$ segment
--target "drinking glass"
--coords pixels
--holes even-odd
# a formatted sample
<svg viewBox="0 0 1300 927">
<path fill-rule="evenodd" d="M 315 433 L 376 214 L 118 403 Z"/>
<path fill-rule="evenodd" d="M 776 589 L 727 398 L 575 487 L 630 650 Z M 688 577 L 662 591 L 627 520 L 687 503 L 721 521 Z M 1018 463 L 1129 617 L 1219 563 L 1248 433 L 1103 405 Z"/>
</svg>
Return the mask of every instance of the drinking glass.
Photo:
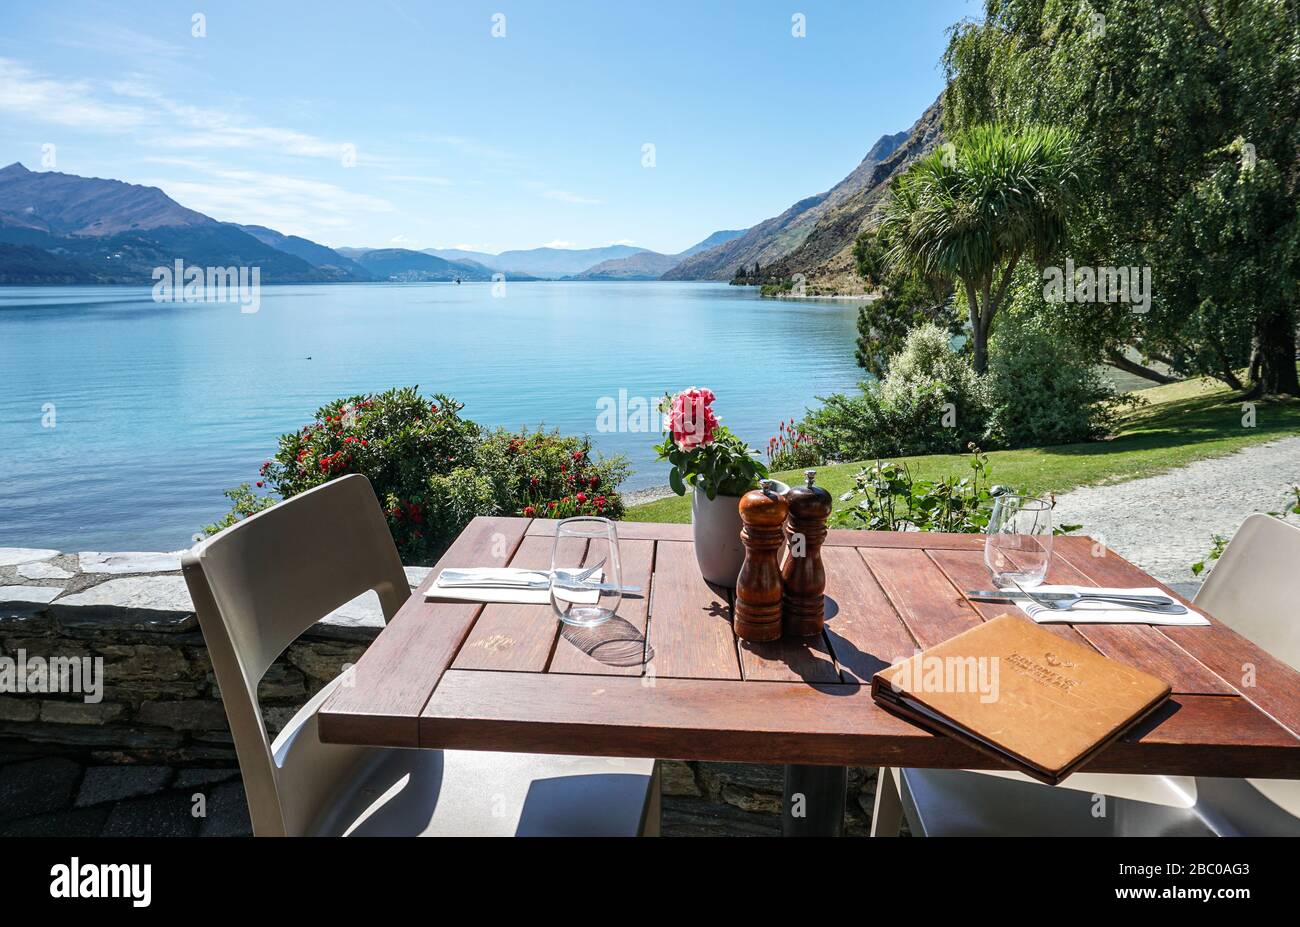
<svg viewBox="0 0 1300 927">
<path fill-rule="evenodd" d="M 985 562 L 992 575 L 993 584 L 999 589 L 1014 589 L 1016 583 L 1027 588 L 1040 585 L 1045 577 L 1053 544 L 1051 504 L 1045 500 L 1011 494 L 996 496 L 990 519 L 985 547 Z"/>
<path fill-rule="evenodd" d="M 566 624 L 585 627 L 601 624 L 615 615 L 622 597 L 620 557 L 615 523 L 607 518 L 584 516 L 565 519 L 557 524 L 552 556 L 550 601 L 557 617 Z"/>
</svg>

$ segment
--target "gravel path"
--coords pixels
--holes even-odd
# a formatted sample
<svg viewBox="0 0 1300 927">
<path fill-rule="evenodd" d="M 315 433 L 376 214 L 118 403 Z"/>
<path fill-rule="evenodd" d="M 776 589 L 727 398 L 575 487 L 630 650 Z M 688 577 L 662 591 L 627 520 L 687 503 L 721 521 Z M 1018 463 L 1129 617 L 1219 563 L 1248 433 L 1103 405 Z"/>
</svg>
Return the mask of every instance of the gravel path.
<svg viewBox="0 0 1300 927">
<path fill-rule="evenodd" d="M 1200 586 L 1189 566 L 1209 552 L 1214 533 L 1230 538 L 1245 517 L 1254 512 L 1283 510 L 1292 485 L 1300 484 L 1300 437 L 1290 437 L 1246 448 L 1229 456 L 1203 460 L 1163 474 L 1110 485 L 1085 487 L 1057 496 L 1056 523 L 1082 523 L 1081 532 L 1101 539 L 1111 548 L 1185 594 Z M 1300 516 L 1291 515 L 1289 520 L 1300 523 Z"/>
</svg>

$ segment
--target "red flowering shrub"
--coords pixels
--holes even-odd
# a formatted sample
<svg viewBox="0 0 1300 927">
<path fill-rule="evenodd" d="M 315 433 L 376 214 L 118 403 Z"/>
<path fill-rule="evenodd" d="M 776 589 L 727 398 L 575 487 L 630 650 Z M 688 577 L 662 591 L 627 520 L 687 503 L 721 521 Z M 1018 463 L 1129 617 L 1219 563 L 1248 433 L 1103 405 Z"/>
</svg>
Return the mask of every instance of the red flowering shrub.
<svg viewBox="0 0 1300 927">
<path fill-rule="evenodd" d="M 538 517 L 566 517 L 572 514 L 600 514 L 618 518 L 624 509 L 615 487 L 628 473 L 623 458 L 592 460 L 589 439 L 542 432 L 490 432 L 458 414 L 464 406 L 444 394 L 423 399 L 415 386 L 334 401 L 318 410 L 313 421 L 298 431 L 282 435 L 276 455 L 262 465 L 256 485 L 285 499 L 348 473 L 361 473 L 369 478 L 379 498 L 404 564 L 432 563 L 471 519 L 479 515 L 523 515 L 528 508 Z M 235 507 L 224 519 L 204 529 L 209 535 L 280 500 L 270 495 L 259 495 L 246 484 L 226 492 Z"/>
<path fill-rule="evenodd" d="M 514 432 L 499 429 L 488 436 L 480 455 L 483 471 L 491 477 L 497 487 L 500 513 L 530 517 L 561 518 L 577 515 L 597 515 L 613 518 L 621 517 L 624 510 L 623 502 L 616 488 L 628 475 L 628 467 L 623 457 L 594 459 L 589 438 L 568 436 L 542 430 Z"/>
<path fill-rule="evenodd" d="M 793 418 L 787 422 L 780 423 L 778 434 L 769 440 L 767 451 L 770 467 L 774 471 L 792 470 L 820 466 L 825 462 L 815 440 L 800 430 L 796 425 Z"/>
</svg>

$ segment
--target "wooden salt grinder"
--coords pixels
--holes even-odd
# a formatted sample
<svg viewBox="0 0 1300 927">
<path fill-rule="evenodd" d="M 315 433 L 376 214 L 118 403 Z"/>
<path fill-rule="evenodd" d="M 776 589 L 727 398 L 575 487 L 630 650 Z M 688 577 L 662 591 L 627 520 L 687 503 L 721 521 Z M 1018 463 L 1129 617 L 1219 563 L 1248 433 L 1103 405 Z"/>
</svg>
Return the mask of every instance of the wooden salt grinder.
<svg viewBox="0 0 1300 927">
<path fill-rule="evenodd" d="M 784 632 L 791 636 L 807 637 L 821 634 L 824 624 L 824 597 L 826 578 L 821 556 L 821 548 L 827 535 L 827 521 L 832 509 L 831 495 L 824 489 L 814 485 L 816 470 L 805 470 L 805 486 L 792 488 L 786 495 L 788 506 L 786 534 L 790 548 L 782 568 Z"/>
<path fill-rule="evenodd" d="M 745 549 L 745 557 L 736 586 L 733 629 L 738 638 L 749 641 L 772 641 L 780 638 L 782 631 L 782 585 L 778 555 L 784 540 L 783 527 L 788 509 L 785 499 L 776 492 L 774 480 L 762 480 L 759 489 L 750 491 L 740 500 L 739 510 L 743 525 L 741 536 Z"/>
</svg>

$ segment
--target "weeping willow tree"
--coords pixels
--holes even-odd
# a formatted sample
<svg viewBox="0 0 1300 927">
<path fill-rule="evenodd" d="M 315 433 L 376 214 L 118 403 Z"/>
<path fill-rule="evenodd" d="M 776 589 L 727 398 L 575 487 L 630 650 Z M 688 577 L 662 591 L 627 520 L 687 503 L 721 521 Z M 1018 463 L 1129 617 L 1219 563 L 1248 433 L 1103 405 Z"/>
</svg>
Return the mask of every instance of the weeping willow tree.
<svg viewBox="0 0 1300 927">
<path fill-rule="evenodd" d="M 1143 362 L 1160 361 L 1183 375 L 1210 375 L 1252 394 L 1300 394 L 1295 364 L 1296 330 L 1300 301 L 1300 0 L 985 0 L 985 19 L 954 26 L 944 60 L 949 82 L 944 98 L 945 131 L 955 134 L 994 120 L 1013 127 L 1052 124 L 1070 129 L 1096 168 L 1071 225 L 1070 255 L 1079 266 L 1152 267 L 1154 283 L 1150 312 L 1139 313 L 1117 303 L 1053 307 L 1065 333 L 1085 351 L 1122 363 L 1122 353 L 1136 349 Z"/>
</svg>

